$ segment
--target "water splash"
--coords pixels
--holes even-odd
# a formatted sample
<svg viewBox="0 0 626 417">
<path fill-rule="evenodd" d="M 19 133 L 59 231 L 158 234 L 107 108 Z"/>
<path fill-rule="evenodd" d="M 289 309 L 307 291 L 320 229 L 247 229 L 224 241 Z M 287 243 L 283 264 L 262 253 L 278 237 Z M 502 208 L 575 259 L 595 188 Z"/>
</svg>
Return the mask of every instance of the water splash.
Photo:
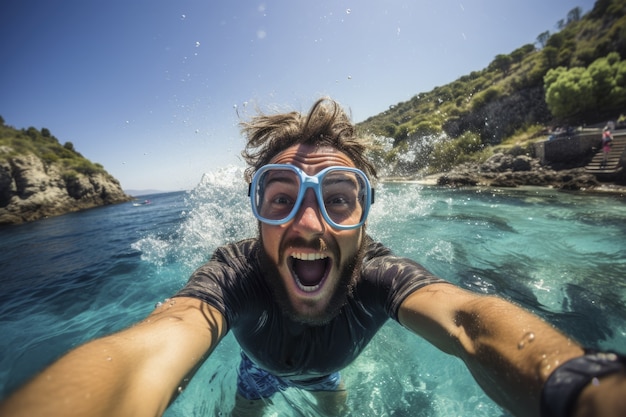
<svg viewBox="0 0 626 417">
<path fill-rule="evenodd" d="M 205 173 L 200 182 L 185 198 L 186 210 L 181 214 L 182 221 L 175 232 L 167 236 L 150 235 L 133 244 L 132 248 L 142 252 L 142 260 L 160 266 L 179 262 L 187 267 L 188 271 L 181 271 L 185 274 L 196 268 L 207 260 L 215 248 L 224 243 L 236 241 L 256 234 L 256 223 L 248 207 L 247 186 L 243 180 L 243 168 L 231 166 L 213 172 Z"/>
</svg>

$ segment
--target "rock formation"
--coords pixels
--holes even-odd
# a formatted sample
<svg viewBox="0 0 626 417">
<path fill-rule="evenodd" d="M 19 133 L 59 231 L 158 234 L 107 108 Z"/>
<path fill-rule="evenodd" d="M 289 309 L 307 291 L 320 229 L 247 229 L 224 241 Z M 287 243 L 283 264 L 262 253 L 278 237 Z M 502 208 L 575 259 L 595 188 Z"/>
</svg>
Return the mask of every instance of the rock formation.
<svg viewBox="0 0 626 417">
<path fill-rule="evenodd" d="M 597 188 L 601 185 L 594 175 L 586 173 L 584 168 L 577 168 L 561 170 L 554 170 L 549 167 L 541 165 L 539 160 L 523 155 L 514 156 L 514 155 L 498 153 L 494 155 L 482 164 L 478 165 L 470 164 L 463 164 L 456 167 L 451 171 L 438 176 L 436 185 L 450 186 L 454 187 L 482 185 L 498 187 L 514 187 L 526 185 L 535 186 L 547 186 L 560 189 L 575 190 L 584 190 Z"/>
<path fill-rule="evenodd" d="M 109 204 L 121 203 L 133 199 L 124 193 L 118 181 L 104 171 L 90 175 L 74 172 L 70 174 L 62 172 L 58 164 L 46 164 L 39 158 L 32 154 L 22 154 L 0 161 L 0 224 L 17 224 Z"/>
</svg>

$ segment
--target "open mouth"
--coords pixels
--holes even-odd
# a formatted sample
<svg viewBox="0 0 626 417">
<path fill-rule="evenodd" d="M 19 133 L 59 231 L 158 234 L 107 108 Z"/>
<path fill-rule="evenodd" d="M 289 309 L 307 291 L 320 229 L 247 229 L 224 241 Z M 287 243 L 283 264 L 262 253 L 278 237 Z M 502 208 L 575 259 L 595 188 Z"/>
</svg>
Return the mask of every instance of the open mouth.
<svg viewBox="0 0 626 417">
<path fill-rule="evenodd" d="M 313 293 L 317 291 L 322 287 L 325 280 L 328 275 L 332 263 L 330 259 L 327 255 L 320 253 L 296 253 L 291 254 L 290 269 L 298 288 L 304 292 L 309 293 Z"/>
</svg>

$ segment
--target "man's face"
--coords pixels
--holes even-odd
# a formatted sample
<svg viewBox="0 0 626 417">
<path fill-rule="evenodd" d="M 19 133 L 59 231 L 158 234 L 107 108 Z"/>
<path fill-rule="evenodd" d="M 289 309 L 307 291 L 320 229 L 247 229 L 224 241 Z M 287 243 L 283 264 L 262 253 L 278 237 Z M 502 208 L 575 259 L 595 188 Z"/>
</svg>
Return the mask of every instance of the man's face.
<svg viewBox="0 0 626 417">
<path fill-rule="evenodd" d="M 320 211 L 314 191 L 309 188 L 294 219 L 282 225 L 274 225 L 260 224 L 260 232 L 264 250 L 268 277 L 280 304 L 284 306 L 292 318 L 306 323 L 321 324 L 331 319 L 345 303 L 356 265 L 363 237 L 363 227 L 349 230 L 336 230 L 327 224 Z M 353 163 L 345 154 L 330 147 L 316 147 L 308 145 L 296 145 L 285 150 L 272 159 L 271 164 L 290 164 L 302 169 L 307 175 L 313 175 L 330 166 L 341 166 L 354 167 Z"/>
</svg>

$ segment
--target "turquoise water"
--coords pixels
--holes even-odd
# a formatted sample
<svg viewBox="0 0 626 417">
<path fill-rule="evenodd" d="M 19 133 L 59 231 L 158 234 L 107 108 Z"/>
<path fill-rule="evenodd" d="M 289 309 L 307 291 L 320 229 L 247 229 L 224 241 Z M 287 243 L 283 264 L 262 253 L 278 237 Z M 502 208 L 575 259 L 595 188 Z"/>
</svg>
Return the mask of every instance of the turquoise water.
<svg viewBox="0 0 626 417">
<path fill-rule="evenodd" d="M 151 205 L 134 207 L 131 203 L 100 208 L 15 227 L 0 228 L 0 397 L 5 395 L 64 352 L 92 338 L 124 328 L 149 314 L 155 305 L 184 285 L 189 274 L 209 257 L 213 249 L 224 242 L 254 235 L 257 227 L 249 211 L 241 169 L 232 168 L 206 175 L 194 191 L 153 195 Z M 386 184 L 377 186 L 377 200 L 369 221 L 369 233 L 399 254 L 411 257 L 442 277 L 477 292 L 497 294 L 523 305 L 589 346 L 626 351 L 626 201 L 624 197 L 570 193 L 544 189 L 478 189 L 450 190 L 411 184 Z M 390 321 L 353 365 L 344 370 L 352 416 L 502 416 L 507 414 L 482 393 L 460 361 L 444 354 Z M 225 416 L 232 406 L 238 359 L 237 343 L 229 334 L 168 411 L 165 416 Z M 267 410 L 266 416 L 315 416 L 308 393 L 287 389 Z"/>
</svg>

